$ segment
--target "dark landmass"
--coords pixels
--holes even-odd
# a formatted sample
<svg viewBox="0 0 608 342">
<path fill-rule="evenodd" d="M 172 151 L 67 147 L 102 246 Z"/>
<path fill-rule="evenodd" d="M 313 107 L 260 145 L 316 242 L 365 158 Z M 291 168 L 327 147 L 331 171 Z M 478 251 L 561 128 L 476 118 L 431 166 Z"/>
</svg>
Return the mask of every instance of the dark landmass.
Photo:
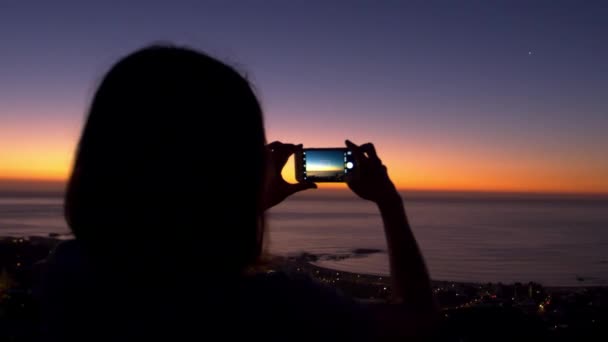
<svg viewBox="0 0 608 342">
<path fill-rule="evenodd" d="M 511 341 L 515 340 L 558 341 L 608 341 L 608 287 L 545 287 L 536 283 L 519 283 L 511 284 L 491 283 L 485 284 L 442 281 L 433 281 L 433 289 L 440 303 L 442 319 L 437 337 L 438 341 Z M 56 237 L 41 237 L 19 238 L 0 238 L 0 341 L 32 341 L 35 333 L 37 306 L 31 291 L 35 282 L 36 264 L 47 256 L 51 249 L 61 240 Z M 390 297 L 391 291 L 390 278 L 332 270 L 314 265 L 314 261 L 363 256 L 381 251 L 376 249 L 355 249 L 349 253 L 338 255 L 304 253 L 300 255 L 289 257 L 269 256 L 261 269 L 265 272 L 305 273 L 318 281 L 366 303 L 386 303 Z"/>
</svg>

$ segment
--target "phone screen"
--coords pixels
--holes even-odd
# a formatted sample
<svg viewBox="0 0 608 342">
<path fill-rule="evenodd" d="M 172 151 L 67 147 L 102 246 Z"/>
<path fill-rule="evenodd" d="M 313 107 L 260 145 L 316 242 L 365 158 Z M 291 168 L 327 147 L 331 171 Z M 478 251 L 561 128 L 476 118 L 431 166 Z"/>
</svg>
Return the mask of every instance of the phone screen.
<svg viewBox="0 0 608 342">
<path fill-rule="evenodd" d="M 352 151 L 344 148 L 321 148 L 317 149 L 311 148 L 302 150 L 301 158 L 301 179 L 305 181 L 314 182 L 343 182 L 347 181 L 349 174 L 354 171 L 355 164 Z"/>
</svg>

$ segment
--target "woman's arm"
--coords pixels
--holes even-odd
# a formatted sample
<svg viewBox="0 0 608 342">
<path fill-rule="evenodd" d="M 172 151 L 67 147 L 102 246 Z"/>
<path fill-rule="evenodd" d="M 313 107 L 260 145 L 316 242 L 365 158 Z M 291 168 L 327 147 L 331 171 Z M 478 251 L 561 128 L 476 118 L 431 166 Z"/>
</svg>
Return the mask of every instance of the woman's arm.
<svg viewBox="0 0 608 342">
<path fill-rule="evenodd" d="M 402 304 L 416 310 L 427 311 L 435 311 L 435 302 L 428 272 L 419 248 L 408 222 L 402 200 L 399 194 L 395 190 L 395 193 L 377 202 L 383 221 L 388 250 L 390 271 L 392 282 L 392 302 Z"/>
<path fill-rule="evenodd" d="M 348 183 L 349 187 L 358 195 L 377 204 L 382 217 L 387 244 L 392 285 L 392 305 L 379 306 L 375 308 L 380 326 L 379 330 L 390 337 L 418 336 L 427 333 L 436 319 L 437 307 L 433 294 L 427 269 L 425 263 L 408 221 L 402 199 L 388 175 L 387 170 L 377 155 L 374 146 L 370 143 L 358 146 L 347 140 L 346 145 L 350 148 L 358 159 L 359 175 Z"/>
</svg>

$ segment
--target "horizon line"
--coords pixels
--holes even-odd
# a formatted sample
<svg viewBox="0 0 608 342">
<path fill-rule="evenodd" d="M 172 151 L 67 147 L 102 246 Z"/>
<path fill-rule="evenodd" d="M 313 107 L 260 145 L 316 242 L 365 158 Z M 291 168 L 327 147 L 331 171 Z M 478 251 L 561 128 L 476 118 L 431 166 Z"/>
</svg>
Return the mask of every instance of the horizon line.
<svg viewBox="0 0 608 342">
<path fill-rule="evenodd" d="M 433 192 L 456 193 L 487 193 L 538 195 L 570 195 L 574 196 L 578 195 L 599 196 L 608 196 L 608 191 L 568 191 L 552 190 L 548 189 L 544 190 L 534 189 L 525 190 L 519 189 L 498 189 L 466 188 L 433 188 L 396 186 L 397 190 L 401 192 Z M 20 184 L 34 186 L 37 184 L 50 186 L 63 187 L 67 184 L 67 179 L 44 178 L 6 178 L 0 177 L 0 192 L 4 186 Z M 346 190 L 346 184 L 340 183 L 321 183 L 320 188 L 327 190 Z"/>
</svg>

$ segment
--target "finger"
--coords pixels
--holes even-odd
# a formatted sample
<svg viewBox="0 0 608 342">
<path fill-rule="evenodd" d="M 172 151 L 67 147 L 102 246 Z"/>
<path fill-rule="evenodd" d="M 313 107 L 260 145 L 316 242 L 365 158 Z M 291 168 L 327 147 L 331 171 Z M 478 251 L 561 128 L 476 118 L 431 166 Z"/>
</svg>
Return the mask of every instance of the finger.
<svg viewBox="0 0 608 342">
<path fill-rule="evenodd" d="M 291 155 L 298 151 L 302 149 L 302 145 L 287 144 L 283 144 L 274 150 L 274 154 L 276 155 L 277 160 L 281 160 L 281 163 L 285 163 Z"/>
<path fill-rule="evenodd" d="M 353 151 L 353 153 L 357 159 L 361 160 L 365 157 L 360 147 L 349 140 L 345 140 L 345 143 L 347 147 Z"/>
<path fill-rule="evenodd" d="M 359 187 L 360 183 L 360 181 L 356 180 L 350 180 L 346 183 L 349 188 L 349 189 L 353 190 L 353 191 Z"/>
<path fill-rule="evenodd" d="M 351 141 L 347 139 L 346 141 L 345 139 L 345 143 L 347 147 L 352 149 L 353 150 L 359 150 L 359 146 L 354 143 Z"/>
<path fill-rule="evenodd" d="M 279 146 L 278 149 L 280 151 L 286 153 L 291 153 L 289 154 L 296 152 L 297 150 L 302 148 L 302 144 L 294 145 L 296 144 L 281 144 L 280 148 Z"/>
<path fill-rule="evenodd" d="M 310 182 L 302 182 L 294 184 L 293 184 L 288 188 L 288 192 L 290 196 L 291 195 L 298 192 L 309 189 L 316 189 L 317 187 L 318 186 L 314 183 Z"/>
<path fill-rule="evenodd" d="M 302 144 L 297 145 L 293 144 L 279 142 L 278 140 L 267 145 L 267 148 L 271 149 L 273 152 L 288 153 L 290 154 L 302 148 Z"/>
<path fill-rule="evenodd" d="M 265 146 L 269 149 L 272 150 L 279 148 L 282 144 L 283 145 L 280 141 L 273 141 L 273 142 Z"/>
<path fill-rule="evenodd" d="M 378 156 L 377 155 L 374 145 L 371 143 L 366 143 L 362 145 L 361 144 L 360 149 L 365 153 L 366 153 L 370 160 L 374 161 L 375 162 L 381 162 Z"/>
<path fill-rule="evenodd" d="M 365 155 L 361 149 L 361 147 L 353 143 L 349 140 L 345 141 L 347 147 L 351 150 L 352 150 L 355 161 L 362 167 L 365 168 L 368 164 L 368 160 L 369 158 L 365 156 Z"/>
<path fill-rule="evenodd" d="M 267 144 L 266 148 L 268 153 L 272 153 L 271 159 L 273 160 L 282 167 L 287 161 L 292 154 L 302 149 L 302 144 L 297 145 L 291 144 L 287 144 L 277 141 Z"/>
</svg>

